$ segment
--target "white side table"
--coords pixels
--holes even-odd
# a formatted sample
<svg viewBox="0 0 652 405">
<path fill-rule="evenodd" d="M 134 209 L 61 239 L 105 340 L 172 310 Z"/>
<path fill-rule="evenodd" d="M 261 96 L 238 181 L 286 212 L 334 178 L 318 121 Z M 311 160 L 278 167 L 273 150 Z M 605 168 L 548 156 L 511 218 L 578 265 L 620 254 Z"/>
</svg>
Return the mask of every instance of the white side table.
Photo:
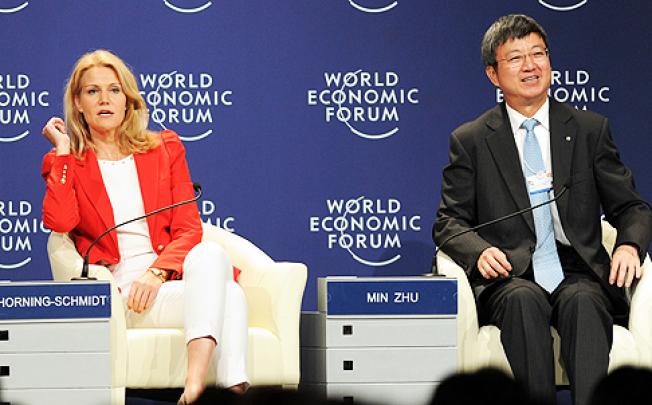
<svg viewBox="0 0 652 405">
<path fill-rule="evenodd" d="M 457 371 L 457 285 L 455 279 L 416 277 L 327 277 L 318 279 L 318 312 L 303 312 L 301 322 L 301 387 L 325 394 L 329 397 L 352 402 L 367 401 L 382 404 L 428 404 L 438 383 L 448 375 Z"/>
<path fill-rule="evenodd" d="M 87 281 L 63 283 L 55 282 L 22 282 L 0 283 L 0 404 L 109 404 L 111 400 L 111 359 L 109 339 L 110 335 L 109 320 L 111 313 L 110 286 L 108 282 Z"/>
</svg>

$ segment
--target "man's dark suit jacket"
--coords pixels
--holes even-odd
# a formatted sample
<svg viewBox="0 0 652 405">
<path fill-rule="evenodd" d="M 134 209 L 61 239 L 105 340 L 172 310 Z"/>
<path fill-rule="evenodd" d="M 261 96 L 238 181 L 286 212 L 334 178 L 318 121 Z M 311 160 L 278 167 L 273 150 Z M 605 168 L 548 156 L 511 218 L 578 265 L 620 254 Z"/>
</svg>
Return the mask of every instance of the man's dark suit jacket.
<svg viewBox="0 0 652 405">
<path fill-rule="evenodd" d="M 578 110 L 550 99 L 550 141 L 554 191 L 557 196 L 564 185 L 571 187 L 556 203 L 564 233 L 581 258 L 589 265 L 608 293 L 618 312 L 628 312 L 623 290 L 609 284 L 610 258 L 602 244 L 600 213 L 618 230 L 616 245 L 631 243 L 638 247 L 641 260 L 645 258 L 652 235 L 652 210 L 636 191 L 632 174 L 622 163 L 611 135 L 607 119 L 599 114 Z M 449 163 L 443 171 L 442 196 L 433 233 L 437 245 L 454 234 L 470 227 L 530 206 L 528 195 L 517 149 L 504 102 L 456 129 L 450 137 Z M 513 267 L 512 276 L 521 276 L 528 268 L 536 242 L 532 213 L 523 215 L 453 239 L 442 249 L 465 269 L 476 296 L 496 280 L 485 280 L 476 268 L 476 262 L 484 249 L 494 246 L 504 251 Z"/>
</svg>

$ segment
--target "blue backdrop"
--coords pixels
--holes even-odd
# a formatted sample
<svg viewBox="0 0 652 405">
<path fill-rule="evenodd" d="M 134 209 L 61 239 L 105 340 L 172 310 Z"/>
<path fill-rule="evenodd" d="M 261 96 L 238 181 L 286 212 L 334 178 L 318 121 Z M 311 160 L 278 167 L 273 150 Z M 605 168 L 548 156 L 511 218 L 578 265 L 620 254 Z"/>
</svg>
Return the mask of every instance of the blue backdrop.
<svg viewBox="0 0 652 405">
<path fill-rule="evenodd" d="M 485 77 L 478 46 L 485 30 L 500 15 L 517 12 L 532 15 L 548 30 L 554 74 L 552 94 L 556 99 L 608 115 L 623 159 L 636 174 L 639 189 L 646 199 L 652 200 L 649 158 L 652 142 L 646 122 L 651 110 L 652 70 L 648 68 L 652 2 L 616 2 L 604 0 L 477 0 L 455 1 L 413 0 L 248 0 L 50 1 L 0 0 L 0 279 L 48 279 L 50 274 L 45 250 L 47 235 L 39 220 L 44 186 L 39 174 L 41 157 L 51 147 L 39 132 L 48 117 L 62 114 L 62 90 L 73 63 L 83 53 L 98 48 L 111 49 L 132 65 L 152 113 L 151 129 L 172 128 L 184 137 L 193 178 L 204 185 L 205 199 L 200 205 L 203 219 L 247 237 L 277 260 L 304 261 L 309 267 L 309 277 L 303 309 L 316 308 L 315 277 L 327 275 L 412 275 L 428 271 L 433 247 L 430 232 L 438 203 L 441 171 L 447 160 L 448 134 L 456 127 L 494 105 L 501 97 Z"/>
</svg>

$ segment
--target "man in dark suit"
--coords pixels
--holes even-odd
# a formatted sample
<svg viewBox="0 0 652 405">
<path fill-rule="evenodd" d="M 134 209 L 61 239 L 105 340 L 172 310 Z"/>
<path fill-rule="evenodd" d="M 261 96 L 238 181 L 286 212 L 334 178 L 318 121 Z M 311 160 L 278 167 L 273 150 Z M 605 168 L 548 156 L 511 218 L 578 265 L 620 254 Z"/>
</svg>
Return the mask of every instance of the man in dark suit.
<svg viewBox="0 0 652 405">
<path fill-rule="evenodd" d="M 451 240 L 442 249 L 465 269 L 475 294 L 481 324 L 492 324 L 501 328 L 501 341 L 516 379 L 524 383 L 534 398 L 545 403 L 555 403 L 554 363 L 550 325 L 556 328 L 561 338 L 561 355 L 570 379 L 575 404 L 587 404 L 594 384 L 607 373 L 614 321 L 623 323 L 629 310 L 622 288 L 641 276 L 641 265 L 652 237 L 652 209 L 635 191 L 632 174 L 621 162 L 606 119 L 595 113 L 577 110 L 548 98 L 551 74 L 547 34 L 536 21 L 525 15 L 510 15 L 499 18 L 486 32 L 482 44 L 482 55 L 488 79 L 504 93 L 504 102 L 456 129 L 450 139 L 449 163 L 443 171 L 442 196 L 433 237 L 438 245 L 451 236 L 473 226 L 540 203 L 558 194 L 558 202 Z M 619 232 L 611 261 L 601 242 L 600 212 Z"/>
</svg>

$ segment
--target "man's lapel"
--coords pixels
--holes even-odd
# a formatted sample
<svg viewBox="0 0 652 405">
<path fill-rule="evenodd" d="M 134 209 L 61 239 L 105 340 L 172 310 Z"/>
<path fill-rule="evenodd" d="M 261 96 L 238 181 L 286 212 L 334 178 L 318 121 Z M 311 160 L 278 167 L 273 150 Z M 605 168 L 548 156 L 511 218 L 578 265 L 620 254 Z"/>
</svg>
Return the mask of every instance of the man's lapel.
<svg viewBox="0 0 652 405">
<path fill-rule="evenodd" d="M 502 177 L 514 200 L 518 209 L 526 208 L 530 206 L 530 201 L 527 192 L 517 149 L 509 120 L 504 104 L 504 102 L 494 108 L 486 123 L 492 132 L 487 136 L 486 141 L 490 151 Z M 533 217 L 531 213 L 527 213 L 522 216 L 534 234 L 535 231 Z"/>
<path fill-rule="evenodd" d="M 576 128 L 572 125 L 572 116 L 563 105 L 551 99 L 550 102 L 550 137 L 552 168 L 553 174 L 555 195 L 558 195 L 564 185 L 570 186 L 571 176 L 571 163 L 576 137 Z M 558 209 L 561 218 L 565 218 L 565 213 L 568 206 L 568 198 L 562 198 L 556 202 Z"/>
</svg>

